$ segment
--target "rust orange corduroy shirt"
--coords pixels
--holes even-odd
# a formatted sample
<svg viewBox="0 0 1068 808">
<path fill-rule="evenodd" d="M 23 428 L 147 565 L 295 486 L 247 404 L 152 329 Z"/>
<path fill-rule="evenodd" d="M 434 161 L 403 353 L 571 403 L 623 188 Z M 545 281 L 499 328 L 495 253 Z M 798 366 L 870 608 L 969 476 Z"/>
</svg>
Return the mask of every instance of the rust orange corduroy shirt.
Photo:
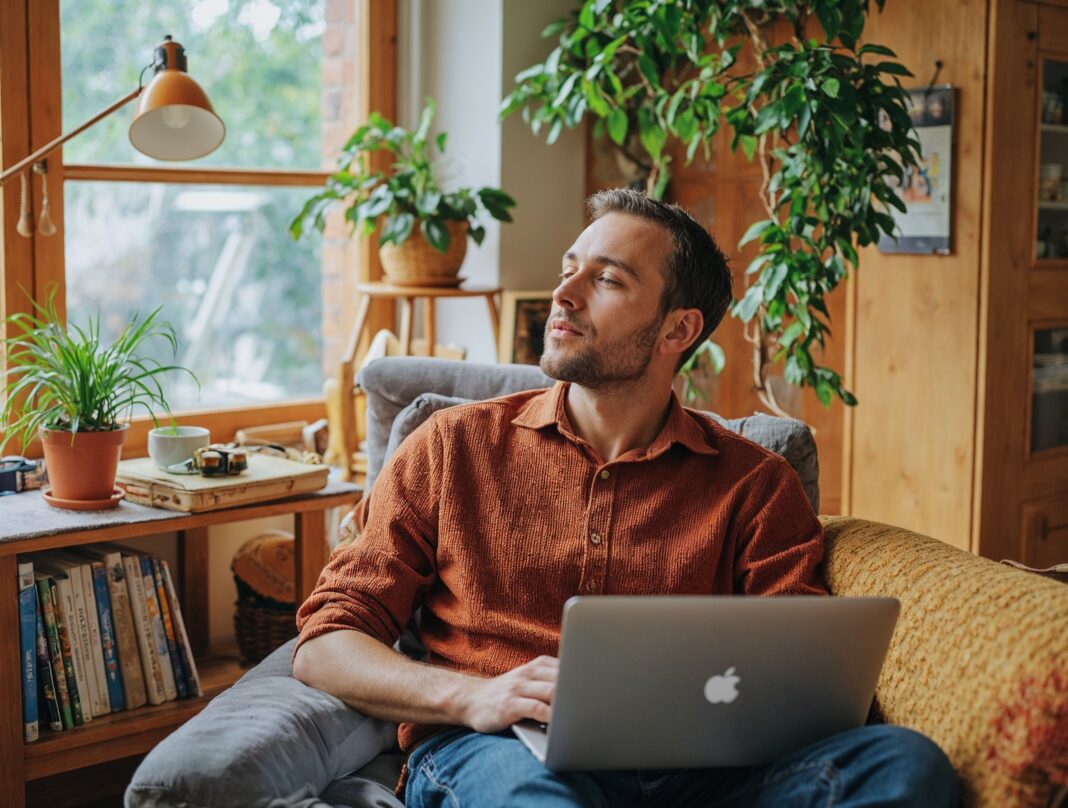
<svg viewBox="0 0 1068 808">
<path fill-rule="evenodd" d="M 422 604 L 421 638 L 428 651 L 427 663 L 480 676 L 497 676 L 542 654 L 557 655 L 563 603 L 575 594 L 826 594 L 818 572 L 823 546 L 822 529 L 795 473 L 782 457 L 681 406 L 673 395 L 665 427 L 648 449 L 631 451 L 606 465 L 572 429 L 564 408 L 568 384 L 557 383 L 554 387 L 438 411 L 403 443 L 377 480 L 363 511 L 362 536 L 334 555 L 299 612 L 300 643 L 335 630 L 357 630 L 392 645 L 415 609 Z M 440 727 L 402 723 L 398 735 L 401 748 L 408 751 Z"/>
</svg>

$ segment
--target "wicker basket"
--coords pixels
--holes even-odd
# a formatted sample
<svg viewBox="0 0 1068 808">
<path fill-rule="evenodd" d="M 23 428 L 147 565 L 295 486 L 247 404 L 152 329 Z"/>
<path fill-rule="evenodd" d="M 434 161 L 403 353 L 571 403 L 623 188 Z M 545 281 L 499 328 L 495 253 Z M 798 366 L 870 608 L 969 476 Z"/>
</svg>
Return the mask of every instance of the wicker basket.
<svg viewBox="0 0 1068 808">
<path fill-rule="evenodd" d="M 282 531 L 270 531 L 245 542 L 235 555 L 231 567 L 238 593 L 234 619 L 235 632 L 242 665 L 249 666 L 256 664 L 281 645 L 297 635 L 295 594 L 293 583 L 294 569 L 294 543 L 292 534 Z"/>
<path fill-rule="evenodd" d="M 424 238 L 419 226 L 414 227 L 409 237 L 401 245 L 387 244 L 380 247 L 379 254 L 385 275 L 384 280 L 393 285 L 419 287 L 451 287 L 460 285 L 459 272 L 467 250 L 467 236 L 468 225 L 466 221 L 447 221 L 447 228 L 450 238 L 449 247 L 445 253 L 438 252 Z"/>
</svg>

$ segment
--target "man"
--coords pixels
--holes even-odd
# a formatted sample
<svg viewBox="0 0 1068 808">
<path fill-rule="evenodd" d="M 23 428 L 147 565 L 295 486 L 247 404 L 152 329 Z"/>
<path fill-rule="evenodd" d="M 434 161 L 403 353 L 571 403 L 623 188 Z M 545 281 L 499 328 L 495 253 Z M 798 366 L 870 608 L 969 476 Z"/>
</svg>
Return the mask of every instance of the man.
<svg viewBox="0 0 1068 808">
<path fill-rule="evenodd" d="M 383 472 L 361 511 L 362 533 L 356 542 L 335 554 L 297 618 L 302 631 L 293 675 L 371 715 L 400 722 L 399 743 L 410 754 L 405 798 L 411 806 L 552 806 L 652 804 L 951 805 L 957 800 L 952 768 L 937 746 L 916 733 L 893 727 L 866 727 L 827 739 L 764 769 L 552 773 L 536 760 L 507 729 L 521 718 L 549 722 L 558 668 L 557 651 L 562 606 L 574 594 L 825 594 L 818 571 L 823 533 L 795 474 L 782 458 L 681 407 L 670 386 L 679 367 L 718 324 L 731 301 L 731 279 L 725 258 L 705 230 L 683 210 L 626 190 L 611 190 L 590 199 L 591 222 L 565 254 L 540 366 L 558 381 L 555 387 L 440 411 L 407 439 Z M 413 661 L 390 649 L 413 611 L 421 605 L 426 662 Z"/>
</svg>

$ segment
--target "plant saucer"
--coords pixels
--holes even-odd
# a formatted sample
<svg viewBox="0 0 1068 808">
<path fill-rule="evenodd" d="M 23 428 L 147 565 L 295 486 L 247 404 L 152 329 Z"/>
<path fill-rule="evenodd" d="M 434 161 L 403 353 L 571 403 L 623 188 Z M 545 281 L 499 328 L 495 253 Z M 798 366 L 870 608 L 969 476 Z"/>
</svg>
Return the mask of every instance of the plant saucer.
<svg viewBox="0 0 1068 808">
<path fill-rule="evenodd" d="M 98 500 L 78 500 L 62 499 L 51 495 L 51 487 L 45 487 L 42 491 L 43 498 L 51 506 L 63 509 L 81 511 L 90 511 L 110 509 L 116 507 L 126 494 L 125 490 L 115 486 L 110 497 Z"/>
</svg>

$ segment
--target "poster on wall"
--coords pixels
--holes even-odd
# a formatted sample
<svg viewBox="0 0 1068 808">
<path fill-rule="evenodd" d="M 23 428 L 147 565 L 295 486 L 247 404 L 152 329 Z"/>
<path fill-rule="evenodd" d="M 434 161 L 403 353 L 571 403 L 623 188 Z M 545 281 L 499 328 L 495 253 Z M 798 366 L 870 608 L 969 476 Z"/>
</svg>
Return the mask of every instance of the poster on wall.
<svg viewBox="0 0 1068 808">
<path fill-rule="evenodd" d="M 887 253 L 949 254 L 951 250 L 951 187 L 954 99 L 953 87 L 949 85 L 935 85 L 927 88 L 909 91 L 909 110 L 921 147 L 921 163 L 907 168 L 904 179 L 897 188 L 899 196 L 907 208 L 906 213 L 893 208 L 888 211 L 897 225 L 897 239 L 883 235 L 878 242 L 879 251 Z"/>
</svg>

